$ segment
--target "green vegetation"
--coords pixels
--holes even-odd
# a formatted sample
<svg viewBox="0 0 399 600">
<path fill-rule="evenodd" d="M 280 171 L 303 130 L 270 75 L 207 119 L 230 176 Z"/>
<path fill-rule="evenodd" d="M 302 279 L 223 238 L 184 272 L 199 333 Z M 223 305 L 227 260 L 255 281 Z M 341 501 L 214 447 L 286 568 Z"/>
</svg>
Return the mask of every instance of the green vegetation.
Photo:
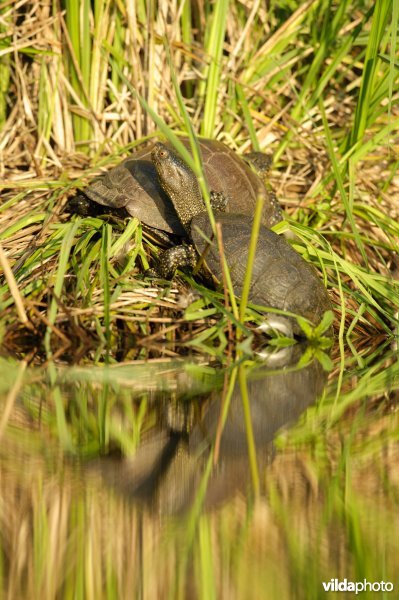
<svg viewBox="0 0 399 600">
<path fill-rule="evenodd" d="M 398 582 L 397 467 L 399 377 L 397 355 L 399 296 L 399 110 L 398 2 L 387 0 L 246 1 L 152 2 L 148 0 L 35 2 L 24 0 L 0 4 L 0 339 L 3 345 L 0 366 L 0 594 L 12 598 L 114 598 L 137 597 L 264 598 L 320 598 L 323 580 L 342 579 Z M 314 356 L 329 373 L 329 381 L 320 401 L 305 410 L 294 428 L 280 430 L 265 464 L 255 438 L 249 370 L 262 341 L 255 328 L 263 319 L 244 292 L 241 305 L 228 289 L 213 291 L 199 278 L 181 274 L 171 283 L 154 281 L 144 276 L 160 249 L 136 219 L 122 220 L 113 215 L 69 218 L 63 211 L 68 198 L 145 141 L 166 137 L 178 147 L 180 133 L 189 134 L 192 154 L 186 157 L 198 177 L 208 207 L 209 191 L 202 175 L 195 134 L 218 138 L 240 153 L 258 149 L 274 155 L 270 182 L 285 210 L 286 220 L 275 228 L 278 233 L 292 232 L 291 244 L 320 272 L 334 305 L 336 343 L 329 358 L 325 353 L 329 315 L 316 331 L 301 323 L 311 344 L 299 363 L 306 370 Z M 139 502 L 129 486 L 130 462 L 147 448 L 149 463 L 158 450 L 166 457 L 170 449 L 158 431 L 172 402 L 192 400 L 196 419 L 208 412 L 211 391 L 222 394 L 214 442 L 188 463 L 196 477 L 187 488 L 195 491 L 182 517 L 167 521 L 168 493 Z M 224 468 L 221 444 L 236 388 L 241 390 L 248 453 L 243 489 L 230 495 L 227 483 L 218 490 L 227 504 L 205 504 L 213 480 Z M 180 464 L 165 477 L 175 492 L 184 477 Z M 271 343 L 281 349 L 289 342 L 280 337 Z M 169 362 L 189 357 L 192 363 Z M 240 479 L 240 460 L 233 465 Z"/>
<path fill-rule="evenodd" d="M 238 324 L 239 338 L 251 336 L 247 322 L 260 322 L 244 301 L 239 314 L 232 294 L 223 296 L 200 287 L 202 298 L 190 304 L 190 291 L 200 285 L 187 276 L 164 288 L 142 277 L 157 250 L 136 221 L 125 222 L 92 218 L 67 220 L 62 211 L 67 198 L 101 170 L 115 164 L 144 137 L 152 138 L 160 132 L 178 145 L 174 132 L 189 132 L 194 158 L 186 157 L 198 175 L 206 202 L 208 197 L 193 133 L 215 136 L 240 151 L 252 148 L 274 153 L 271 182 L 285 208 L 289 227 L 297 234 L 293 246 L 319 269 L 335 301 L 336 331 L 352 345 L 369 336 L 390 336 L 397 322 L 398 284 L 391 274 L 396 265 L 398 226 L 396 139 L 399 128 L 396 5 L 387 1 L 366 4 L 346 1 L 336 5 L 324 0 L 316 3 L 271 5 L 268 11 L 258 2 L 248 5 L 223 2 L 177 7 L 167 4 L 159 11 L 152 3 L 66 2 L 62 16 L 55 5 L 42 10 L 27 2 L 2 7 L 1 59 L 2 85 L 0 89 L 0 138 L 3 200 L 0 216 L 2 267 L 13 266 L 16 279 L 3 280 L 0 295 L 3 341 L 11 352 L 30 352 L 32 334 L 39 354 L 72 356 L 68 344 L 83 346 L 88 341 L 98 348 L 95 360 L 115 360 L 115 350 L 130 335 L 129 358 L 169 356 L 203 350 L 222 359 L 231 340 L 231 324 Z M 21 18 L 31 9 L 29 20 Z M 288 229 L 284 223 L 276 231 Z"/>
</svg>

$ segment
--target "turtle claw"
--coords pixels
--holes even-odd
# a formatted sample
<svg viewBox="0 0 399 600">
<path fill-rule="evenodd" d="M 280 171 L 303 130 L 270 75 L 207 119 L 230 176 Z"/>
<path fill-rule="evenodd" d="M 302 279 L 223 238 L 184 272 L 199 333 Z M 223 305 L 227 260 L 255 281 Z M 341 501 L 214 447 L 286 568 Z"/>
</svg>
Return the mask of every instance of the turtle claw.
<svg viewBox="0 0 399 600">
<path fill-rule="evenodd" d="M 167 249 L 160 253 L 157 264 L 155 268 L 147 270 L 146 273 L 152 276 L 168 280 L 172 279 L 177 269 L 186 267 L 193 271 L 196 264 L 198 256 L 196 250 L 192 245 L 180 245 Z"/>
</svg>

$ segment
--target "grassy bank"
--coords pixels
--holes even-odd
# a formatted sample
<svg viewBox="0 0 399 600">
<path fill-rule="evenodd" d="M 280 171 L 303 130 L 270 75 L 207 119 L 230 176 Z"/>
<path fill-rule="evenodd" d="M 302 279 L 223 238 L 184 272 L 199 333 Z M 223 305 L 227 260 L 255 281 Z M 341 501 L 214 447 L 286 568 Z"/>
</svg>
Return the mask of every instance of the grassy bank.
<svg viewBox="0 0 399 600">
<path fill-rule="evenodd" d="M 96 359 L 159 357 L 204 350 L 222 358 L 229 341 L 229 325 L 235 319 L 222 297 L 184 276 L 164 289 L 141 276 L 157 251 L 135 220 L 124 223 L 95 218 L 69 220 L 62 211 L 68 197 L 102 170 L 114 165 L 144 137 L 156 137 L 159 133 L 150 112 L 154 111 L 174 131 L 186 130 L 185 110 L 197 134 L 220 139 L 239 152 L 257 148 L 273 154 L 274 161 L 270 179 L 295 235 L 295 248 L 321 272 L 335 304 L 337 334 L 348 337 L 355 357 L 371 338 L 391 336 L 399 300 L 398 284 L 393 275 L 397 264 L 399 195 L 397 145 L 399 124 L 398 91 L 397 3 L 388 2 L 321 2 L 271 4 L 267 11 L 260 1 L 243 4 L 234 2 L 164 3 L 159 7 L 151 2 L 64 2 L 60 10 L 50 3 L 8 3 L 2 6 L 0 32 L 0 165 L 1 185 L 0 239 L 3 250 L 2 267 L 17 266 L 15 281 L 2 282 L 0 301 L 3 342 L 11 352 L 49 353 L 74 359 L 84 354 Z M 244 323 L 254 316 L 248 311 Z"/>
</svg>

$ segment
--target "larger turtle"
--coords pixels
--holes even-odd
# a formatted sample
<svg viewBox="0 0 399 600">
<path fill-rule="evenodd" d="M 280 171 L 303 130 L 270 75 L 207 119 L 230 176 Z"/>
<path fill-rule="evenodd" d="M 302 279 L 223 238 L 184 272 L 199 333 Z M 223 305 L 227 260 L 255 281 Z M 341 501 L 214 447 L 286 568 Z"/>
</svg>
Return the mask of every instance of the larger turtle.
<svg viewBox="0 0 399 600">
<path fill-rule="evenodd" d="M 254 304 L 294 313 L 304 317 L 316 325 L 320 322 L 324 312 L 331 308 L 329 297 L 314 268 L 305 261 L 290 245 L 285 239 L 262 225 L 260 228 L 253 268 L 250 292 L 250 301 Z M 172 202 L 191 243 L 171 248 L 161 253 L 157 270 L 160 277 L 171 278 L 177 267 L 194 267 L 200 255 L 206 255 L 206 267 L 216 281 L 221 281 L 221 262 L 216 239 L 212 241 L 212 229 L 198 183 L 194 173 L 178 155 L 170 148 L 158 143 L 151 154 L 162 187 Z M 248 252 L 252 229 L 252 218 L 245 214 L 216 212 L 215 219 L 221 225 L 224 250 L 230 273 L 235 294 L 240 297 L 247 267 Z M 293 333 L 301 333 L 295 319 L 288 318 Z"/>
<path fill-rule="evenodd" d="M 98 204 L 113 209 L 124 209 L 131 216 L 136 217 L 146 226 L 159 233 L 159 237 L 171 234 L 185 236 L 186 232 L 176 212 L 175 208 L 160 184 L 152 158 L 154 144 L 134 153 L 109 171 L 96 179 L 69 203 L 69 209 L 85 214 L 87 199 Z M 247 159 L 253 166 L 256 172 L 238 155 L 224 144 L 216 140 L 202 139 L 199 143 L 203 164 L 204 173 L 210 189 L 226 198 L 227 205 L 226 212 L 253 214 L 257 196 L 262 192 L 266 198 L 263 211 L 262 221 L 265 226 L 270 227 L 282 220 L 281 208 L 273 192 L 267 189 L 266 179 L 270 158 L 261 153 L 253 153 L 246 155 Z M 182 137 L 182 141 L 189 149 L 189 140 Z M 167 143 L 166 147 L 171 148 Z"/>
</svg>

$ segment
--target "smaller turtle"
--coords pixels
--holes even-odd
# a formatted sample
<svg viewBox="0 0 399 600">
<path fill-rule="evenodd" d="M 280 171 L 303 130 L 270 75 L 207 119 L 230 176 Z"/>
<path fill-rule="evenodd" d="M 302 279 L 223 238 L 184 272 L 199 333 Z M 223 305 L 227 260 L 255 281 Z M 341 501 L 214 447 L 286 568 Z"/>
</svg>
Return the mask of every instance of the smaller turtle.
<svg viewBox="0 0 399 600">
<path fill-rule="evenodd" d="M 106 173 L 97 178 L 79 194 L 69 200 L 66 210 L 84 216 L 109 212 L 138 218 L 145 228 L 157 241 L 167 242 L 175 242 L 176 236 L 184 239 L 186 232 L 172 204 L 160 184 L 152 158 L 153 145 L 137 151 Z M 252 153 L 241 157 L 221 142 L 202 138 L 199 142 L 204 172 L 210 188 L 228 200 L 227 212 L 253 214 L 258 194 L 263 193 L 266 199 L 262 216 L 262 223 L 269 227 L 282 220 L 282 209 L 273 192 L 268 189 L 267 178 L 271 160 L 268 156 L 260 152 Z M 190 147 L 188 138 L 180 138 L 186 147 Z M 249 166 L 248 162 L 253 166 L 254 170 Z"/>
<path fill-rule="evenodd" d="M 250 301 L 254 304 L 290 312 L 305 317 L 315 325 L 320 322 L 325 311 L 330 309 L 331 305 L 328 294 L 315 269 L 305 261 L 290 245 L 285 239 L 261 224 L 253 268 L 250 292 Z M 181 158 L 170 148 L 158 142 L 151 154 L 161 185 L 173 204 L 191 244 L 176 246 L 162 252 L 156 270 L 160 277 L 171 279 L 178 267 L 187 267 L 193 269 L 201 255 L 206 255 L 206 267 L 216 281 L 221 282 L 221 270 L 220 257 L 216 241 L 209 242 L 213 235 L 211 226 L 196 176 Z M 234 290 L 237 297 L 241 295 L 247 266 L 248 252 L 252 229 L 252 218 L 247 215 L 227 213 L 220 211 L 215 213 L 215 219 L 221 225 L 224 250 L 231 277 Z M 294 334 L 302 334 L 295 319 L 287 319 Z"/>
</svg>

